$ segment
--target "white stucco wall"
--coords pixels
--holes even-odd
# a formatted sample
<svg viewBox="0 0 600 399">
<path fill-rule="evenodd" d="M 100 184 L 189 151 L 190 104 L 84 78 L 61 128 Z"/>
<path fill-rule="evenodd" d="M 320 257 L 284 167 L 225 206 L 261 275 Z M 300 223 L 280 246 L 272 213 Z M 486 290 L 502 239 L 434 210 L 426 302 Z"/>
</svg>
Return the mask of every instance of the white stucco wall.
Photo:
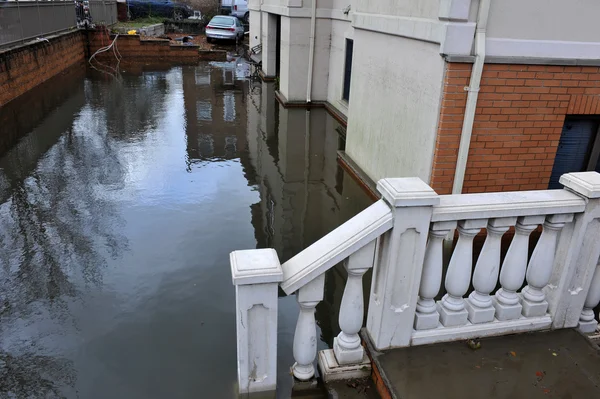
<svg viewBox="0 0 600 399">
<path fill-rule="evenodd" d="M 354 33 L 354 53 L 346 151 L 355 162 L 374 180 L 386 177 L 398 177 L 417 176 L 428 182 L 431 170 L 443 79 L 444 61 L 439 54 L 439 45 L 357 29 Z"/>
<path fill-rule="evenodd" d="M 591 42 L 600 42 L 600 25 L 598 21 L 600 14 L 600 1 L 596 0 L 500 0 L 491 2 L 490 15 L 488 26 L 488 37 L 495 38 L 572 41 Z"/>
<path fill-rule="evenodd" d="M 365 13 L 380 14 L 392 16 L 402 16 L 423 18 L 438 19 L 440 0 L 353 0 L 353 9 L 359 12 Z"/>
<path fill-rule="evenodd" d="M 281 46 L 280 91 L 290 101 L 306 101 L 309 55 L 310 18 L 292 18 L 281 16 Z M 329 70 L 329 48 L 330 42 L 331 20 L 327 19 L 317 19 L 316 30 L 315 54 L 313 72 L 312 101 L 326 101 Z"/>
</svg>

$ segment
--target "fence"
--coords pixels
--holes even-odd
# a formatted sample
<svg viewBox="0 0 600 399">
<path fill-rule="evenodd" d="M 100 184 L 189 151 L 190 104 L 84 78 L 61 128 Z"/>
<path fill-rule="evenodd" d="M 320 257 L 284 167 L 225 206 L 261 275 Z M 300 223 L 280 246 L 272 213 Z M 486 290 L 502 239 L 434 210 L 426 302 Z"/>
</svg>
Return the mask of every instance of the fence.
<svg viewBox="0 0 600 399">
<path fill-rule="evenodd" d="M 5 47 L 22 43 L 69 30 L 75 28 L 77 24 L 74 2 L 69 1 L 7 1 L 0 3 L 0 47 Z M 93 22 L 109 25 L 117 22 L 117 14 L 116 1 L 108 1 L 99 0 L 90 2 L 90 10 L 92 14 Z"/>
</svg>

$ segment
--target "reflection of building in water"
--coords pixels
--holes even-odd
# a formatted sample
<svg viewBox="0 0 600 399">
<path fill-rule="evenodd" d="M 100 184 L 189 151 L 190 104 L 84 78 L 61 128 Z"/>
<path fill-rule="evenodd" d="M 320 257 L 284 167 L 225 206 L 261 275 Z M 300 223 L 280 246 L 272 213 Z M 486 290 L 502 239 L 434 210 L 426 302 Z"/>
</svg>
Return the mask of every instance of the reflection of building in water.
<svg viewBox="0 0 600 399">
<path fill-rule="evenodd" d="M 240 68 L 236 61 L 232 62 L 206 64 L 195 67 L 183 67 L 183 91 L 185 114 L 187 125 L 187 151 L 190 163 L 213 158 L 228 159 L 236 158 L 244 152 L 247 144 L 246 133 L 246 113 L 245 96 L 247 84 L 245 69 Z"/>
<path fill-rule="evenodd" d="M 261 203 L 253 205 L 252 214 L 258 247 L 271 247 L 276 249 L 283 263 L 331 231 L 369 205 L 371 201 L 349 175 L 343 172 L 337 161 L 337 151 L 343 144 L 338 132 L 339 124 L 323 109 L 287 109 L 280 106 L 274 98 L 274 89 L 264 82 L 261 87 L 252 88 L 247 100 L 248 116 L 248 147 L 251 166 L 256 171 L 256 181 L 261 197 Z M 337 312 L 345 284 L 346 276 L 344 269 L 338 266 L 327 274 L 325 299 L 317 309 L 317 316 L 324 340 L 330 343 L 337 332 Z"/>
</svg>

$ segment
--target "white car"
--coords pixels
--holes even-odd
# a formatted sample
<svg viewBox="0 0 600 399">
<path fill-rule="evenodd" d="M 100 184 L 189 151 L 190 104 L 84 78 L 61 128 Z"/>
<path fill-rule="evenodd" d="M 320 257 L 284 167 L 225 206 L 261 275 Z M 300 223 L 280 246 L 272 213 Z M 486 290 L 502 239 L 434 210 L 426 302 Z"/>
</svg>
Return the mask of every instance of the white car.
<svg viewBox="0 0 600 399">
<path fill-rule="evenodd" d="M 225 16 L 219 15 L 214 17 L 213 17 L 205 29 L 207 40 L 207 42 L 211 43 L 215 40 L 221 39 L 222 40 L 241 40 L 244 36 L 244 28 L 240 21 L 235 16 Z"/>
<path fill-rule="evenodd" d="M 234 16 L 248 24 L 249 20 L 249 12 L 248 7 L 247 0 L 232 0 L 231 13 L 230 15 Z"/>
</svg>

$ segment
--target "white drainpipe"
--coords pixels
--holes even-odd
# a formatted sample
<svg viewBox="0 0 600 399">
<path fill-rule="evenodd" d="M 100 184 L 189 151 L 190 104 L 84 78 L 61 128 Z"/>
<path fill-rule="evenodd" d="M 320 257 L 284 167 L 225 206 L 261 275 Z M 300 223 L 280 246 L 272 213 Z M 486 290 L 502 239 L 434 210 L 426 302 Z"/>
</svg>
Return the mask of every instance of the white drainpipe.
<svg viewBox="0 0 600 399">
<path fill-rule="evenodd" d="M 307 103 L 311 102 L 312 85 L 313 77 L 314 56 L 315 48 L 316 24 L 316 18 L 317 0 L 312 0 L 311 25 L 309 51 L 309 62 L 308 67 L 307 86 L 307 90 L 306 99 Z"/>
<path fill-rule="evenodd" d="M 478 13 L 475 40 L 475 61 L 473 65 L 470 82 L 461 135 L 452 193 L 461 195 L 463 187 L 466 168 L 473 128 L 474 119 L 484 64 L 485 60 L 486 50 L 485 44 L 486 40 L 486 32 L 491 0 L 481 0 Z"/>
</svg>

